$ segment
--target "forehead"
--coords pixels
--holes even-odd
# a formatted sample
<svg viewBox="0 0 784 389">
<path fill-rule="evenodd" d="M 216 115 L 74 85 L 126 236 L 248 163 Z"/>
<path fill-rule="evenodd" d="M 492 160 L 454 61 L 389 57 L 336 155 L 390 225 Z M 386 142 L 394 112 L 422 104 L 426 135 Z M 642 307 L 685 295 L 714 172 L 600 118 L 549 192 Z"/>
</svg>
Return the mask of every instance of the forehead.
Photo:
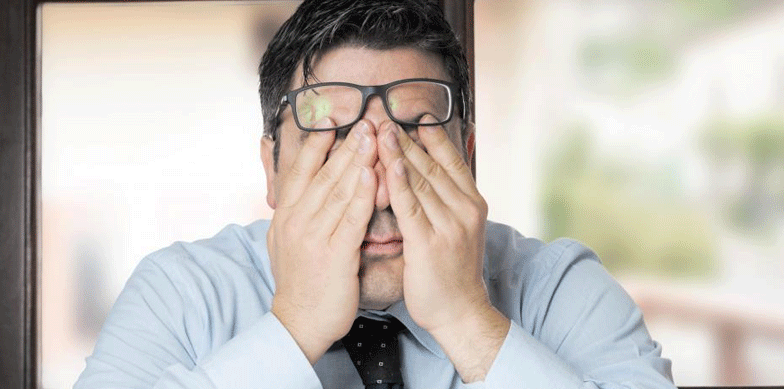
<svg viewBox="0 0 784 389">
<path fill-rule="evenodd" d="M 429 78 L 452 81 L 445 69 L 442 59 L 436 54 L 415 48 L 405 47 L 383 50 L 378 50 L 355 46 L 340 46 L 327 51 L 315 58 L 312 68 L 315 79 L 308 82 L 347 82 L 362 85 L 380 85 L 407 78 Z M 292 89 L 298 88 L 304 85 L 301 69 L 295 73 Z"/>
</svg>

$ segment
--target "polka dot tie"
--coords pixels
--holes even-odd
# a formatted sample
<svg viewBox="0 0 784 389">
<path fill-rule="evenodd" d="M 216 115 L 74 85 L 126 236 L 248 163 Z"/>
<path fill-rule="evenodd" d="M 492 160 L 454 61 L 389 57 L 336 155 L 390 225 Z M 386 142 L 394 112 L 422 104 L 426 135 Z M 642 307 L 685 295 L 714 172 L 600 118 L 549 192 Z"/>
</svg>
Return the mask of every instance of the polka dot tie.
<svg viewBox="0 0 784 389">
<path fill-rule="evenodd" d="M 374 320 L 358 316 L 349 332 L 342 341 L 364 384 L 367 389 L 393 389 L 403 388 L 403 383 L 400 366 L 397 334 L 406 328 L 400 322 L 393 318 L 389 322 Z"/>
</svg>

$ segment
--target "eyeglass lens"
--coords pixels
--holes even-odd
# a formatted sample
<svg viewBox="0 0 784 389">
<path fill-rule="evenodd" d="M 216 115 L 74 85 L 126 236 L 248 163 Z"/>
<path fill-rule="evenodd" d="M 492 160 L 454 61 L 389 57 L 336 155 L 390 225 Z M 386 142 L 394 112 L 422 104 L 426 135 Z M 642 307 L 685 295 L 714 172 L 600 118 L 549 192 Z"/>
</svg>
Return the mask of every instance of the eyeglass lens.
<svg viewBox="0 0 784 389">
<path fill-rule="evenodd" d="M 297 93 L 295 99 L 297 119 L 302 127 L 306 129 L 314 129 L 322 118 L 328 117 L 335 123 L 335 127 L 345 126 L 358 120 L 362 114 L 362 94 L 360 90 L 350 86 L 340 85 L 317 85 Z M 419 120 L 426 114 L 431 114 L 440 122 L 447 120 L 450 114 L 452 103 L 449 88 L 445 85 L 433 82 L 421 81 L 413 81 L 395 85 L 387 90 L 386 101 L 389 112 L 394 120 L 408 124 L 418 124 Z"/>
</svg>

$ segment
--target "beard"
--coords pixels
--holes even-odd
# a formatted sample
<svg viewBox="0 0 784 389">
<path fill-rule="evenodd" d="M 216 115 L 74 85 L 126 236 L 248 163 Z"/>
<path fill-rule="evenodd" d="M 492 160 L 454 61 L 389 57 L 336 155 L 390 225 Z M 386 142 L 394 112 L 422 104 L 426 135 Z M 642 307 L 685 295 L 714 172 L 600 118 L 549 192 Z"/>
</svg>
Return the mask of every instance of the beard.
<svg viewBox="0 0 784 389">
<path fill-rule="evenodd" d="M 362 245 L 359 271 L 360 289 L 359 308 L 366 309 L 382 310 L 403 299 L 403 268 L 402 239 L 395 216 L 390 206 L 383 210 L 374 212 L 369 222 L 366 235 L 366 239 L 374 240 L 379 239 L 385 240 L 390 239 L 401 240 L 400 251 L 378 253 L 367 248 L 374 245 L 366 242 Z"/>
</svg>

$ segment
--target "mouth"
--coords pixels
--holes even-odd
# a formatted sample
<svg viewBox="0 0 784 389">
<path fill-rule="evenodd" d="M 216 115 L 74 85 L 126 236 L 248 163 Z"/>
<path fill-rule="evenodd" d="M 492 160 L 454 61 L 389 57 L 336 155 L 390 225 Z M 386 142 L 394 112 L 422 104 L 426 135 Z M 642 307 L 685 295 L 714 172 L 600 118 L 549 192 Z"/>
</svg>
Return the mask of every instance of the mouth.
<svg viewBox="0 0 784 389">
<path fill-rule="evenodd" d="M 402 254 L 403 246 L 402 238 L 398 237 L 394 237 L 382 239 L 375 239 L 371 237 L 366 237 L 366 239 L 362 244 L 360 249 L 361 253 L 368 255 L 379 255 L 392 256 Z"/>
</svg>

